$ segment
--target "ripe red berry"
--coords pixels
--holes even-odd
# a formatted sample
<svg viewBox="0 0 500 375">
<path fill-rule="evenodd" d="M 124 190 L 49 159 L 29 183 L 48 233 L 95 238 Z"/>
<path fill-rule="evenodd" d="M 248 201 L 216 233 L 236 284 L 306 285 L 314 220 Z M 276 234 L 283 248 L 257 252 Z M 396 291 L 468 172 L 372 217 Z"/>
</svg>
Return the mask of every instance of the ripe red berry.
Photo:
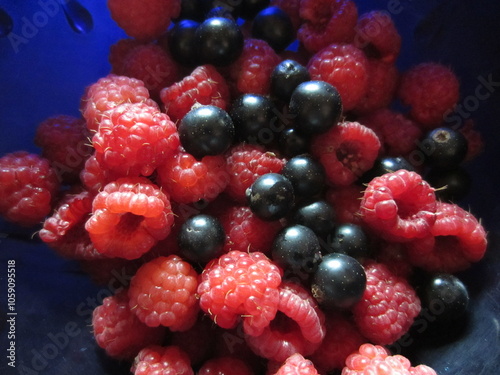
<svg viewBox="0 0 500 375">
<path fill-rule="evenodd" d="M 167 375 L 195 375 L 188 356 L 181 348 L 174 346 L 163 347 L 158 345 L 150 345 L 145 347 L 139 352 L 135 358 L 130 371 L 135 375 L 154 375 L 158 374 Z"/>
</svg>

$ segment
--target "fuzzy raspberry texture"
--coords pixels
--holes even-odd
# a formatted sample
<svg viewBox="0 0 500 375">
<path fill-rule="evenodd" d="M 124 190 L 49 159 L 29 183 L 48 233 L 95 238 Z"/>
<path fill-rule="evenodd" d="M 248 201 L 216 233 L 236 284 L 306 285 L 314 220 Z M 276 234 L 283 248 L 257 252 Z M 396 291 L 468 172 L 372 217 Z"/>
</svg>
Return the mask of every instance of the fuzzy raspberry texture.
<svg viewBox="0 0 500 375">
<path fill-rule="evenodd" d="M 225 110 L 230 100 L 229 89 L 225 80 L 213 65 L 203 65 L 194 69 L 188 76 L 168 87 L 163 88 L 160 93 L 160 97 L 165 107 L 165 111 L 174 122 L 180 120 L 196 105 L 213 105 Z"/>
<path fill-rule="evenodd" d="M 398 95 L 402 103 L 410 107 L 409 115 L 426 129 L 431 129 L 440 126 L 448 114 L 453 110 L 459 99 L 459 83 L 458 79 L 451 69 L 441 64 L 432 62 L 417 64 L 402 74 L 400 85 L 398 91 Z"/>
<path fill-rule="evenodd" d="M 195 157 L 179 148 L 175 154 L 161 165 L 157 168 L 159 184 L 165 191 L 169 193 L 172 200 L 178 203 L 193 203 L 202 200 L 209 202 L 215 199 L 226 187 L 229 181 L 229 176 L 226 170 L 226 163 L 224 157 L 220 155 L 212 156 L 204 156 L 201 160 L 197 160 Z"/>
<path fill-rule="evenodd" d="M 253 375 L 251 368 L 240 359 L 227 356 L 228 357 L 221 357 L 213 358 L 205 362 L 202 366 L 197 373 L 197 375 L 230 375 L 234 374 L 243 375 Z"/>
<path fill-rule="evenodd" d="M 381 345 L 386 345 L 391 344 L 407 333 L 415 318 L 420 313 L 421 307 L 420 301 L 414 290 L 405 279 L 395 275 L 382 263 L 371 262 L 364 265 L 365 272 L 367 277 L 367 283 L 365 291 L 361 299 L 353 308 L 353 314 L 354 320 L 361 334 L 367 338 L 373 343 Z"/>
<path fill-rule="evenodd" d="M 141 266 L 133 278 L 129 289 L 130 307 L 142 322 L 151 327 L 163 326 L 168 327 L 173 331 L 189 329 L 195 324 L 199 308 L 195 294 L 198 286 L 198 275 L 191 265 L 175 255 L 167 257 L 159 257 L 148 262 Z"/>
<path fill-rule="evenodd" d="M 85 189 L 94 194 L 96 194 L 101 191 L 107 184 L 114 181 L 119 178 L 124 176 L 120 173 L 111 171 L 100 162 L 96 159 L 95 153 L 86 160 L 86 161 L 83 169 L 80 174 L 80 179 L 82 184 Z"/>
<path fill-rule="evenodd" d="M 354 2 L 349 0 L 302 0 L 300 3 L 299 14 L 303 22 L 297 34 L 298 39 L 305 47 L 307 51 L 314 53 L 334 43 L 348 43 L 352 41 L 355 35 L 355 27 L 357 22 L 358 14 L 357 8 Z"/>
<path fill-rule="evenodd" d="M 431 232 L 431 228 L 436 219 L 436 213 L 437 203 L 434 190 L 418 173 L 401 169 L 395 172 L 385 174 L 372 180 L 366 187 L 362 201 L 360 211 L 364 222 L 381 237 L 389 241 L 402 242 L 409 241 L 413 239 L 427 237 Z"/>
<path fill-rule="evenodd" d="M 162 113 L 158 110 L 143 103 L 128 103 L 120 105 L 107 113 L 100 123 L 99 130 L 93 137 L 92 142 L 95 149 L 95 155 L 99 163 L 106 168 L 125 176 L 143 175 L 148 176 L 152 174 L 156 167 L 162 163 L 173 154 L 180 144 L 179 136 L 175 125 L 166 114 Z"/>
<path fill-rule="evenodd" d="M 85 120 L 81 118 L 65 115 L 56 115 L 48 118 L 39 124 L 36 130 L 34 141 L 35 144 L 42 149 L 41 156 L 49 160 L 53 169 L 55 170 L 61 182 L 70 184 L 78 182 L 79 175 L 84 166 L 86 160 L 92 153 L 92 148 L 90 145 L 90 134 L 87 129 Z"/>
<path fill-rule="evenodd" d="M 271 74 L 274 69 L 281 61 L 281 59 L 265 40 L 247 38 L 244 42 L 243 50 L 239 58 L 228 67 L 228 82 L 232 90 L 233 96 L 249 93 L 267 95 L 270 93 L 270 88 Z"/>
<path fill-rule="evenodd" d="M 395 25 L 389 12 L 380 10 L 376 10 L 364 14 L 359 17 L 356 27 L 356 35 L 353 42 L 356 46 L 364 51 L 366 55 L 372 58 L 377 59 L 385 63 L 393 64 L 399 55 L 401 47 L 401 37 Z"/>
<path fill-rule="evenodd" d="M 101 253 L 109 257 L 118 257 L 128 259 L 134 259 L 138 258 L 152 248 L 158 241 L 166 238 L 170 232 L 174 219 L 168 196 L 163 193 L 159 187 L 153 184 L 146 178 L 138 177 L 134 178 L 122 178 L 106 185 L 100 193 L 94 198 L 92 206 L 92 215 L 84 225 L 96 249 Z"/>
<path fill-rule="evenodd" d="M 0 214 L 6 220 L 19 225 L 29 227 L 40 224 L 51 211 L 54 198 L 58 192 L 59 182 L 56 172 L 50 165 L 48 160 L 38 155 L 29 153 L 25 151 L 17 151 L 12 153 L 7 154 L 0 158 L 0 195 L 2 198 L 0 201 Z"/>
<path fill-rule="evenodd" d="M 260 356 L 273 361 L 282 362 L 295 353 L 300 353 L 305 356 L 312 354 L 321 344 L 325 336 L 326 330 L 324 324 L 325 317 L 310 292 L 300 285 L 292 282 L 283 282 L 279 288 L 279 296 L 278 313 L 273 321 L 258 335 L 250 335 L 246 337 L 246 340 L 252 350 Z"/>
<path fill-rule="evenodd" d="M 273 374 L 276 375 L 318 375 L 318 372 L 315 367 L 313 363 L 309 360 L 305 358 L 299 353 L 295 353 L 286 359 L 284 363 L 279 367 L 278 371 Z"/>
<path fill-rule="evenodd" d="M 381 346 L 366 343 L 360 346 L 358 350 L 350 355 L 346 361 L 346 365 L 342 371 L 342 375 L 430 375 L 438 375 L 433 369 L 425 365 L 419 365 L 412 368 L 410 361 L 405 357 L 401 355 L 395 355 L 391 356 L 387 349 Z"/>
<path fill-rule="evenodd" d="M 86 121 L 88 129 L 92 132 L 97 132 L 103 116 L 108 111 L 124 103 L 144 103 L 154 108 L 158 108 L 157 104 L 150 98 L 149 92 L 142 81 L 137 79 L 113 74 L 109 74 L 86 88 L 85 92 L 81 100 L 80 107 L 82 114 Z"/>
<path fill-rule="evenodd" d="M 141 349 L 148 345 L 158 344 L 163 340 L 166 330 L 162 327 L 155 328 L 149 327 L 142 323 L 133 312 L 129 309 L 129 300 L 126 289 L 123 289 L 114 295 L 104 298 L 101 304 L 94 309 L 92 319 L 92 326 L 95 339 L 99 347 L 103 348 L 110 357 L 118 359 L 131 360 L 137 355 Z"/>
<path fill-rule="evenodd" d="M 264 148 L 258 145 L 240 144 L 233 147 L 228 151 L 226 159 L 227 166 L 227 170 L 229 174 L 229 182 L 226 191 L 233 199 L 241 203 L 246 203 L 246 197 L 245 195 L 246 189 L 250 187 L 257 178 L 267 173 L 280 173 L 286 161 L 280 158 L 271 152 L 266 152 Z"/>
<path fill-rule="evenodd" d="M 151 345 L 142 349 L 135 358 L 131 368 L 131 373 L 135 375 L 194 375 L 189 358 L 186 353 L 176 346 L 170 346 L 164 347 L 156 345 Z"/>
<path fill-rule="evenodd" d="M 353 110 L 365 95 L 368 88 L 368 61 L 363 51 L 351 44 L 332 44 L 322 49 L 312 56 L 307 66 L 309 72 L 312 80 L 319 80 L 327 82 L 336 87 L 341 97 L 344 110 L 347 111 Z"/>
<path fill-rule="evenodd" d="M 325 197 L 328 203 L 334 207 L 336 216 L 336 222 L 340 224 L 343 223 L 351 223 L 363 226 L 364 224 L 360 212 L 360 206 L 363 195 L 364 188 L 354 184 L 348 186 L 339 188 L 331 188 L 327 190 Z"/>
<path fill-rule="evenodd" d="M 361 175 L 372 167 L 379 153 L 381 145 L 379 140 L 375 133 L 367 127 L 357 122 L 352 122 L 346 121 L 338 124 L 319 136 L 315 137 L 312 141 L 311 146 L 311 152 L 318 159 L 325 169 L 328 182 L 334 186 L 348 186 L 358 179 Z"/>
<path fill-rule="evenodd" d="M 473 263 L 482 259 L 486 251 L 488 242 L 486 232 L 484 228 L 474 215 L 455 204 L 447 203 L 438 201 L 436 211 L 436 220 L 430 231 L 430 235 L 422 239 L 411 242 L 407 244 L 407 252 L 412 264 L 432 272 L 442 272 L 453 273 L 467 269 Z"/>
<path fill-rule="evenodd" d="M 111 66 L 111 73 L 117 75 L 124 75 L 124 62 L 128 54 L 136 47 L 144 43 L 138 40 L 130 38 L 124 38 L 119 40 L 110 46 L 108 58 L 109 62 Z"/>
<path fill-rule="evenodd" d="M 157 38 L 165 32 L 170 24 L 171 20 L 179 16 L 181 8 L 181 0 L 108 0 L 107 5 L 111 14 L 112 19 L 123 29 L 128 36 L 143 41 L 151 41 Z"/>
<path fill-rule="evenodd" d="M 281 282 L 282 271 L 266 257 L 263 253 L 257 252 L 248 253 L 240 251 L 231 251 L 208 263 L 202 273 L 198 293 L 200 297 L 200 306 L 203 311 L 209 314 L 213 321 L 222 328 L 234 328 L 238 322 L 238 317 L 243 316 L 243 327 L 247 334 L 257 335 L 265 329 L 277 313 L 280 293 L 278 288 Z"/>
<path fill-rule="evenodd" d="M 417 144 L 422 136 L 422 131 L 417 123 L 400 113 L 387 108 L 382 108 L 358 119 L 363 125 L 370 128 L 376 133 L 382 144 L 382 154 L 389 156 L 406 156 L 416 149 Z"/>
</svg>

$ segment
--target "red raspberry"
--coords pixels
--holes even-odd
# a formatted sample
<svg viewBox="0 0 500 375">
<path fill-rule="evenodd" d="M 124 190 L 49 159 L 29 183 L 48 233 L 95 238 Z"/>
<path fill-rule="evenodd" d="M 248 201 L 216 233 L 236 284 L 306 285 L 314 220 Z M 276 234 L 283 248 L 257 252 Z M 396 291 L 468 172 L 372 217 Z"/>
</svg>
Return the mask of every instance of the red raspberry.
<svg viewBox="0 0 500 375">
<path fill-rule="evenodd" d="M 364 225 L 360 212 L 360 206 L 363 195 L 363 188 L 354 184 L 349 186 L 327 190 L 326 195 L 326 199 L 334 208 L 336 216 L 336 222 L 340 224 L 343 223 L 351 223 L 360 225 Z"/>
<path fill-rule="evenodd" d="M 285 12 L 289 17 L 295 30 L 298 30 L 302 22 L 299 12 L 301 0 L 270 0 L 270 6 L 275 6 L 279 8 Z"/>
<path fill-rule="evenodd" d="M 400 52 L 401 46 L 401 37 L 393 21 L 389 12 L 385 11 L 376 10 L 364 14 L 359 17 L 356 27 L 356 35 L 353 42 L 356 46 L 364 51 L 366 55 L 372 58 L 378 59 L 386 63 L 391 64 L 395 62 Z"/>
<path fill-rule="evenodd" d="M 129 301 L 126 288 L 112 296 L 104 298 L 102 304 L 94 309 L 92 320 L 93 331 L 97 344 L 106 351 L 109 356 L 118 359 L 132 360 L 142 348 L 148 345 L 158 344 L 163 340 L 166 330 L 162 327 L 152 328 L 143 324 L 129 308 Z"/>
<path fill-rule="evenodd" d="M 364 221 L 369 227 L 378 233 L 381 237 L 390 241 L 402 242 L 425 237 L 429 235 L 432 226 L 436 219 L 436 199 L 433 188 L 417 173 L 404 170 L 385 174 L 372 180 L 365 190 L 360 210 Z"/>
<path fill-rule="evenodd" d="M 80 174 L 80 179 L 84 187 L 90 192 L 96 194 L 102 190 L 108 183 L 112 182 L 121 177 L 125 177 L 124 175 L 116 172 L 111 171 L 103 166 L 97 159 L 94 154 L 86 160 L 84 168 Z"/>
<path fill-rule="evenodd" d="M 419 126 L 413 121 L 402 114 L 391 110 L 387 108 L 382 108 L 358 119 L 359 122 L 373 130 L 381 141 L 384 155 L 393 156 L 405 156 L 410 154 L 417 147 L 417 143 L 422 136 L 422 132 Z"/>
<path fill-rule="evenodd" d="M 150 98 L 149 93 L 143 82 L 137 79 L 110 74 L 107 76 L 99 79 L 98 81 L 86 88 L 85 92 L 81 100 L 81 109 L 83 117 L 86 119 L 88 129 L 93 132 L 98 131 L 103 115 L 108 111 L 124 103 L 144 103 L 154 108 L 158 108 L 157 104 Z"/>
<path fill-rule="evenodd" d="M 228 67 L 228 82 L 232 88 L 235 96 L 240 94 L 251 93 L 265 95 L 270 94 L 270 86 L 271 74 L 275 67 L 280 63 L 281 59 L 272 48 L 264 40 L 256 39 L 246 39 L 244 43 L 244 48 L 239 58 Z"/>
<path fill-rule="evenodd" d="M 223 357 L 213 358 L 204 363 L 197 373 L 197 375 L 230 375 L 234 374 L 241 375 L 253 375 L 252 370 L 240 359 L 231 357 Z"/>
<path fill-rule="evenodd" d="M 67 183 L 74 183 L 78 181 L 79 175 L 84 166 L 86 159 L 92 154 L 92 147 L 90 146 L 89 133 L 84 119 L 65 115 L 59 115 L 48 118 L 38 125 L 35 136 L 34 143 L 42 149 L 42 157 L 48 159 L 59 177 L 60 181 Z"/>
<path fill-rule="evenodd" d="M 51 212 L 53 200 L 59 188 L 59 182 L 54 169 L 52 169 L 48 160 L 35 154 L 31 154 L 25 151 L 19 151 L 7 154 L 0 158 L 0 195 L 2 198 L 0 201 L 0 213 L 5 219 L 18 225 L 30 227 L 39 224 Z"/>
<path fill-rule="evenodd" d="M 431 229 L 431 236 L 406 244 L 411 263 L 432 272 L 442 272 L 453 273 L 464 270 L 470 266 L 472 262 L 476 262 L 482 259 L 485 253 L 487 246 L 487 238 L 485 230 L 481 224 L 471 213 L 466 211 L 457 205 L 438 201 L 436 211 L 436 220 Z"/>
<path fill-rule="evenodd" d="M 110 11 L 112 18 L 125 33 L 131 37 L 144 41 L 150 41 L 155 39 L 165 32 L 170 24 L 171 20 L 179 16 L 181 8 L 181 0 L 108 0 L 107 5 Z"/>
<path fill-rule="evenodd" d="M 352 44 L 331 44 L 316 53 L 309 61 L 307 67 L 312 80 L 318 80 L 325 81 L 336 87 L 341 97 L 344 111 L 349 111 L 355 108 L 362 99 L 366 93 L 368 88 L 368 61 L 364 53 Z"/>
<path fill-rule="evenodd" d="M 280 173 L 285 163 L 283 159 L 278 158 L 274 153 L 266 152 L 264 148 L 260 146 L 247 144 L 241 144 L 235 146 L 229 150 L 226 160 L 227 166 L 227 170 L 229 174 L 229 182 L 226 191 L 232 198 L 239 202 L 244 203 L 246 202 L 245 192 L 259 176 L 269 173 Z"/>
<path fill-rule="evenodd" d="M 330 184 L 338 186 L 346 186 L 351 184 L 372 167 L 379 153 L 380 147 L 380 141 L 374 132 L 370 129 L 356 122 L 350 122 L 346 121 L 338 124 L 326 132 L 314 138 L 311 144 L 311 151 L 313 155 L 319 159 L 320 163 L 324 166 L 328 181 Z"/>
<path fill-rule="evenodd" d="M 149 106 L 144 103 L 128 103 L 120 105 L 107 113 L 106 117 L 102 119 L 99 130 L 94 136 L 92 140 L 95 150 L 97 161 L 106 168 L 122 175 L 136 175 L 141 174 L 145 176 L 151 175 L 156 167 L 164 162 L 178 148 L 180 141 L 175 124 L 170 120 L 168 116 Z"/>
<path fill-rule="evenodd" d="M 321 370 L 324 374 L 336 370 L 344 368 L 346 358 L 352 353 L 358 349 L 358 347 L 367 341 L 361 334 L 355 325 L 348 316 L 337 313 L 331 313 L 326 316 L 326 335 L 320 347 L 309 357 L 313 362 L 316 368 Z"/>
<path fill-rule="evenodd" d="M 377 262 L 382 263 L 387 266 L 390 271 L 395 275 L 407 279 L 410 277 L 413 271 L 413 267 L 409 259 L 407 252 L 407 244 L 401 243 L 381 241 L 378 246 L 376 257 Z"/>
<path fill-rule="evenodd" d="M 376 344 L 385 345 L 391 344 L 407 333 L 415 318 L 420 312 L 421 307 L 419 299 L 415 292 L 405 279 L 392 274 L 386 266 L 380 263 L 371 262 L 364 265 L 367 281 L 366 289 L 361 299 L 353 308 L 353 312 L 354 320 L 361 334 L 366 337 L 372 342 Z"/>
<path fill-rule="evenodd" d="M 135 375 L 194 375 L 194 372 L 191 366 L 189 358 L 186 353 L 176 346 L 163 347 L 155 345 L 151 345 L 144 348 L 137 355 L 131 368 L 131 372 Z"/>
<path fill-rule="evenodd" d="M 447 67 L 438 63 L 429 62 L 418 64 L 402 74 L 400 85 L 398 91 L 398 96 L 404 104 L 410 107 L 409 115 L 427 129 L 434 128 L 440 125 L 443 121 L 445 116 L 452 111 L 459 99 L 459 81 L 455 74 Z"/>
<path fill-rule="evenodd" d="M 302 0 L 300 3 L 300 17 L 304 20 L 297 34 L 299 40 L 309 52 L 316 52 L 324 48 L 333 43 L 348 43 L 352 41 L 355 35 L 355 30 L 358 14 L 357 8 L 354 2 L 349 0 Z"/>
<path fill-rule="evenodd" d="M 373 111 L 381 108 L 388 107 L 394 98 L 399 82 L 399 72 L 395 64 L 389 64 L 379 60 L 373 59 L 367 59 L 367 66 L 368 82 L 365 94 L 353 110 L 359 114 L 367 114 Z"/>
<path fill-rule="evenodd" d="M 110 49 L 108 59 L 111 66 L 111 72 L 116 75 L 124 75 L 124 62 L 128 54 L 136 47 L 143 43 L 135 39 L 125 38 L 117 41 L 117 42 L 110 46 Z"/>
<path fill-rule="evenodd" d="M 184 77 L 181 81 L 174 84 L 161 90 L 160 95 L 161 100 L 165 106 L 166 113 L 174 121 L 180 120 L 196 105 L 213 105 L 225 110 L 230 100 L 229 93 L 229 89 L 225 80 L 215 68 L 211 65 L 202 65 L 193 70 L 190 75 Z"/>
<path fill-rule="evenodd" d="M 155 185 L 145 178 L 137 177 L 135 178 L 122 178 L 105 186 L 102 192 L 97 195 L 93 201 L 92 214 L 85 226 L 96 249 L 101 253 L 111 257 L 119 257 L 127 259 L 136 259 L 149 250 L 160 240 L 166 238 L 170 232 L 174 219 L 168 197 Z"/>
<path fill-rule="evenodd" d="M 276 375 L 318 375 L 318 371 L 316 369 L 314 365 L 310 360 L 306 359 L 299 353 L 295 353 L 286 359 L 284 363 L 279 367 L 278 371 L 273 374 Z"/>
<path fill-rule="evenodd" d="M 190 328 L 194 325 L 199 310 L 195 293 L 198 286 L 198 275 L 191 265 L 175 255 L 167 257 L 159 257 L 152 260 L 140 267 L 132 279 L 128 294 L 130 299 L 130 307 L 140 320 L 150 327 L 165 326 L 174 331 L 178 330 L 182 331 Z"/>
<path fill-rule="evenodd" d="M 469 161 L 480 155 L 484 148 L 484 142 L 482 136 L 480 132 L 476 130 L 475 125 L 475 121 L 470 119 L 465 121 L 463 125 L 459 130 L 464 136 L 467 140 L 467 146 L 468 144 L 467 153 L 464 161 Z"/>
<path fill-rule="evenodd" d="M 179 149 L 176 154 L 157 168 L 159 182 L 161 187 L 170 194 L 172 200 L 178 203 L 190 203 L 197 202 L 201 200 L 212 201 L 226 188 L 229 178 L 226 168 L 226 163 L 224 157 L 219 155 L 213 156 L 205 156 L 200 161 L 190 154 L 180 149 Z"/>
<path fill-rule="evenodd" d="M 240 251 L 232 251 L 209 262 L 202 273 L 201 282 L 198 288 L 201 309 L 210 315 L 216 324 L 223 328 L 233 328 L 237 323 L 239 316 L 243 316 L 243 324 L 246 334 L 259 334 L 275 316 L 277 312 L 280 292 L 278 288 L 281 282 L 281 270 L 268 259 L 263 253 L 257 252 L 248 253 Z"/>
<path fill-rule="evenodd" d="M 388 351 L 384 347 L 367 343 L 360 346 L 358 350 L 350 355 L 346 361 L 346 365 L 342 371 L 342 375 L 387 375 L 391 374 L 397 375 L 401 374 L 416 375 L 438 375 L 431 367 L 423 365 L 412 367 L 410 361 L 405 357 L 401 355 L 390 356 Z"/>
</svg>

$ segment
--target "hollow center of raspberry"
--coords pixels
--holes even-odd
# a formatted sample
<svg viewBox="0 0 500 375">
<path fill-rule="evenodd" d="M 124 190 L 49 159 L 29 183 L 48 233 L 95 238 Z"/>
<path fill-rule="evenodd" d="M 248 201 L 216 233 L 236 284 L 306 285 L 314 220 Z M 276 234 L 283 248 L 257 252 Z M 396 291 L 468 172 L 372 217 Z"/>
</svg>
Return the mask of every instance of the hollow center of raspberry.
<svg viewBox="0 0 500 375">
<path fill-rule="evenodd" d="M 278 311 L 274 319 L 271 321 L 270 326 L 273 331 L 279 332 L 283 334 L 300 331 L 300 327 L 295 321 L 291 319 L 285 314 L 279 311 Z"/>
<path fill-rule="evenodd" d="M 407 199 L 397 199 L 395 200 L 398 207 L 398 215 L 400 218 L 404 220 L 413 218 L 419 211 L 419 209 L 417 205 L 413 203 L 410 197 Z"/>
<path fill-rule="evenodd" d="M 360 170 L 359 161 L 360 159 L 358 145 L 351 142 L 347 142 L 342 144 L 339 148 L 336 149 L 336 156 L 339 162 L 343 164 L 347 168 L 355 173 Z"/>
<path fill-rule="evenodd" d="M 121 217 L 120 222 L 117 227 L 123 232 L 127 233 L 134 232 L 140 225 L 144 219 L 144 216 L 140 215 L 136 215 L 132 213 L 126 213 Z"/>
</svg>

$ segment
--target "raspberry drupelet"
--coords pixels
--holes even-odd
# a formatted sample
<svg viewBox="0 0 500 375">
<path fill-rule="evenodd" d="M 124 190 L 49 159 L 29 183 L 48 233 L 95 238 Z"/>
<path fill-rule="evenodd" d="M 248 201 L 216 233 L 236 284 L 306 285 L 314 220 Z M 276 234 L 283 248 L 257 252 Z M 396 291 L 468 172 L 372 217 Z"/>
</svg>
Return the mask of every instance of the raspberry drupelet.
<svg viewBox="0 0 500 375">
<path fill-rule="evenodd" d="M 109 62 L 111 66 L 111 73 L 117 75 L 124 75 L 124 62 L 128 53 L 132 51 L 136 47 L 144 43 L 136 39 L 128 38 L 120 39 L 112 45 L 110 46 L 108 58 Z"/>
<path fill-rule="evenodd" d="M 282 365 L 278 368 L 277 372 L 273 372 L 274 375 L 317 375 L 319 374 L 314 365 L 311 361 L 305 358 L 299 353 L 295 353 L 286 359 Z"/>
<path fill-rule="evenodd" d="M 135 375 L 154 375 L 158 374 L 165 375 L 195 375 L 188 356 L 183 350 L 176 346 L 169 346 L 165 347 L 157 345 L 150 345 L 145 347 L 139 352 L 135 358 L 131 368 L 131 373 Z"/>
<path fill-rule="evenodd" d="M 174 219 L 168 196 L 146 178 L 138 177 L 134 178 L 122 178 L 106 185 L 100 193 L 94 198 L 92 206 L 92 215 L 84 225 L 97 251 L 109 257 L 119 257 L 127 259 L 134 259 L 138 258 L 152 248 L 158 241 L 166 238 L 170 232 Z"/>
</svg>

